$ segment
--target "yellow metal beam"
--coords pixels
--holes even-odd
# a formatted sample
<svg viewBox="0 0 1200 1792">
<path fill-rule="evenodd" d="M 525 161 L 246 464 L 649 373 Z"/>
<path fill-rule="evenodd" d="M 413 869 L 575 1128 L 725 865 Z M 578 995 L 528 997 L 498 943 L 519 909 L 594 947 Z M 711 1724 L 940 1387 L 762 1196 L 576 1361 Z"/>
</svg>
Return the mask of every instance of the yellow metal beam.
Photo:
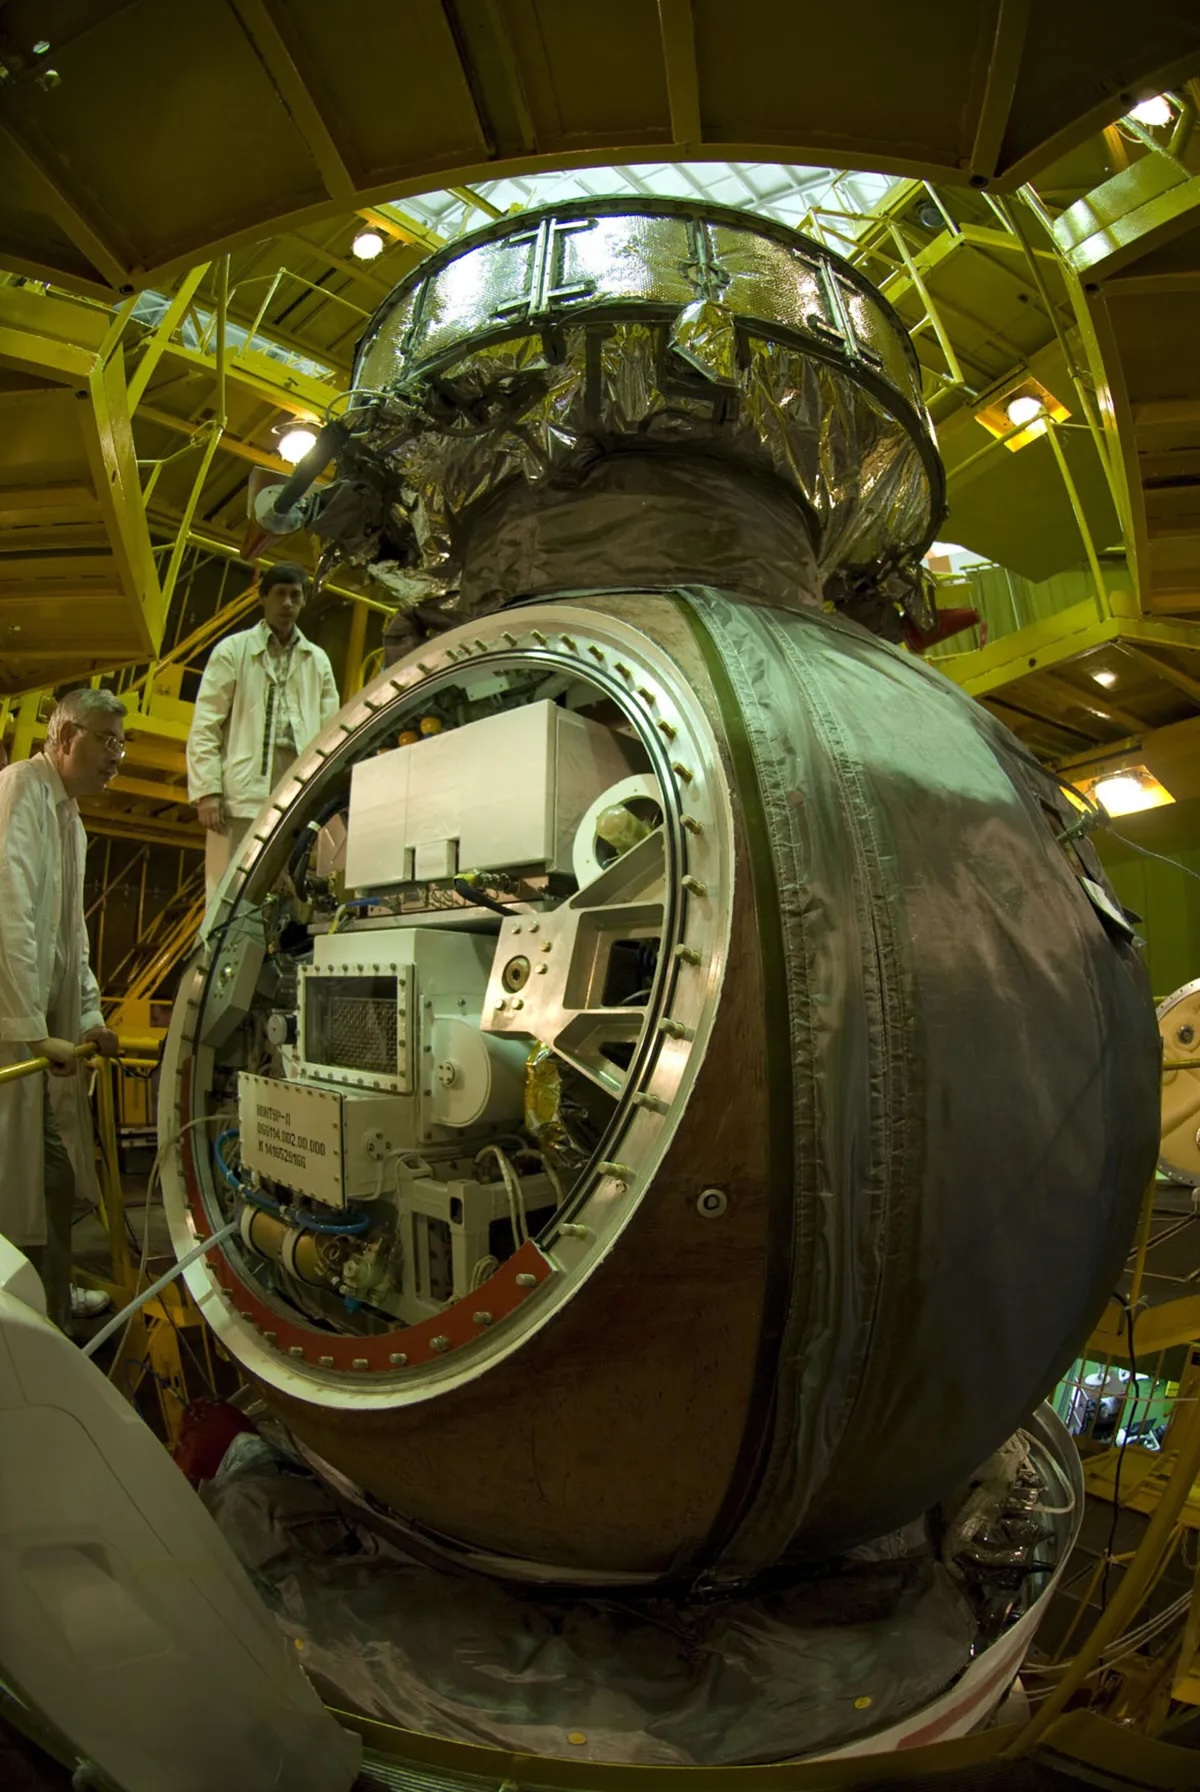
<svg viewBox="0 0 1200 1792">
<path fill-rule="evenodd" d="M 1192 226 L 1196 209 L 1200 204 L 1200 176 L 1192 176 L 1169 156 L 1150 154 L 1139 159 L 1068 208 L 1052 225 L 1053 233 L 1074 272 L 1083 280 L 1094 282 L 1108 278 Z"/>
<path fill-rule="evenodd" d="M 129 282 L 124 260 L 118 250 L 107 242 L 78 204 L 68 193 L 63 182 L 17 128 L 10 114 L 0 119 L 0 136 L 5 137 L 43 193 L 46 210 L 75 247 L 90 261 L 95 271 L 110 287 L 118 289 Z"/>
<path fill-rule="evenodd" d="M 1135 431 L 1143 435 L 1155 429 L 1200 424 L 1200 398 L 1181 396 L 1172 398 L 1140 401 L 1132 406 L 1131 415 Z M 1124 290 L 1125 281 L 1114 283 L 1114 290 Z"/>
<path fill-rule="evenodd" d="M 912 285 L 918 293 L 927 320 L 934 332 L 945 362 L 950 383 L 958 389 L 966 383 L 954 348 L 936 305 L 925 282 L 918 260 L 914 258 L 904 240 L 902 226 L 894 221 L 891 226 L 891 234 Z M 948 238 L 949 252 L 958 239 Z"/>
<path fill-rule="evenodd" d="M 341 256 L 330 249 L 326 243 L 317 244 L 297 233 L 287 233 L 289 240 L 300 248 L 306 257 L 318 257 L 336 270 L 360 283 L 379 301 L 388 296 L 393 287 L 393 282 L 378 275 L 370 264 Z M 496 215 L 502 215 L 497 208 L 493 208 L 480 198 L 472 200 Z M 314 351 L 314 355 L 319 359 L 319 351 Z"/>
<path fill-rule="evenodd" d="M 74 390 L 89 406 L 74 407 L 80 463 L 86 457 L 92 493 L 87 519 L 102 522 L 108 554 L 73 555 L 68 564 L 49 553 L 21 552 L 2 561 L 6 599 L 67 598 L 64 574 L 74 580 L 80 597 L 99 597 L 108 604 L 104 644 L 92 658 L 112 652 L 119 663 L 157 647 L 163 624 L 163 603 L 142 504 L 121 356 L 102 353 L 110 332 L 110 314 L 101 308 L 0 287 L 0 363 Z M 43 670 L 54 655 L 50 642 L 43 640 L 41 649 L 32 644 L 26 657 Z M 33 502 L 31 494 L 12 493 L 12 501 L 19 509 Z M 69 503 L 73 516 L 81 516 L 81 486 Z M 21 546 L 26 551 L 34 546 L 22 530 Z M 125 602 L 117 601 L 114 585 L 119 587 Z M 82 341 L 68 340 L 69 332 L 77 332 Z M 68 533 L 65 544 L 76 545 Z"/>
<path fill-rule="evenodd" d="M 0 324 L 0 364 L 68 385 L 76 385 L 87 380 L 96 362 L 96 352 L 75 345 Z"/>
<path fill-rule="evenodd" d="M 1148 587 L 1150 553 L 1144 494 L 1124 365 L 1104 290 L 1086 292 L 1075 277 L 1067 279 L 1067 288 L 1087 365 L 1095 390 L 1101 428 L 1106 443 L 1111 492 L 1119 520 L 1133 588 L 1141 606 Z"/>
<path fill-rule="evenodd" d="M 658 0 L 659 28 L 667 90 L 672 142 L 685 151 L 693 150 L 704 142 L 696 60 L 694 23 L 691 0 Z"/>
<path fill-rule="evenodd" d="M 258 600 L 257 587 L 249 587 L 217 610 L 167 652 L 122 694 L 126 697 L 143 686 L 150 687 L 159 671 L 171 664 L 185 664 L 253 609 Z M 187 727 L 161 717 L 156 719 L 158 731 L 175 733 L 177 738 L 186 739 Z"/>
<path fill-rule="evenodd" d="M 428 253 L 444 246 L 446 239 L 430 227 L 412 218 L 396 205 L 385 202 L 359 209 L 358 215 L 397 241 L 416 245 Z"/>
<path fill-rule="evenodd" d="M 1080 407 L 1091 431 L 1100 463 L 1109 482 L 1118 516 L 1123 518 L 1127 505 L 1126 494 L 1118 488 L 1113 471 L 1113 458 L 1097 414 L 1095 398 L 1077 361 L 1073 345 L 1061 321 L 1029 230 L 1020 210 L 1001 199 L 993 202 L 993 208 L 1009 225 L 1024 251 L 1029 272 L 1060 349 Z M 1061 260 L 1058 269 L 1069 290 L 1078 286 L 1077 275 Z M 1071 481 L 1056 447 L 1056 454 L 1070 492 Z M 1054 446 L 1053 425 L 1048 424 Z M 1072 499 L 1078 519 L 1077 499 Z"/>
<path fill-rule="evenodd" d="M 60 527 L 98 520 L 100 513 L 96 494 L 91 485 L 65 481 L 36 487 L 17 486 L 0 488 L 0 530 L 19 530 L 21 548 L 29 547 L 29 525 L 47 518 Z"/>
<path fill-rule="evenodd" d="M 116 1011 L 118 1016 L 126 1004 L 135 1004 L 151 995 L 161 982 L 191 947 L 205 912 L 206 899 L 202 891 L 186 911 L 164 930 L 164 937 L 123 991 Z"/>
<path fill-rule="evenodd" d="M 1099 622 L 1093 602 L 1079 603 L 971 652 L 940 658 L 933 663 L 971 696 L 981 697 L 1040 667 L 1047 669 L 1114 640 L 1124 626 L 1115 619 Z"/>
<path fill-rule="evenodd" d="M 356 183 L 333 136 L 329 126 L 301 72 L 277 20 L 263 0 L 229 0 L 232 7 L 298 131 L 331 199 L 348 202 L 354 194 Z"/>
<path fill-rule="evenodd" d="M 111 781 L 109 788 L 117 795 L 133 796 L 164 805 L 175 804 L 187 806 L 189 802 L 186 785 L 171 784 L 133 777 L 121 773 Z"/>
<path fill-rule="evenodd" d="M 238 353 L 230 357 L 227 366 L 227 379 L 281 409 L 306 418 L 321 417 L 340 387 L 331 381 L 320 381 L 298 369 L 244 346 Z M 215 374 L 215 356 L 173 341 L 164 350 L 165 355 L 181 364 Z"/>
<path fill-rule="evenodd" d="M 122 363 L 117 356 L 107 362 L 94 365 L 87 380 L 92 413 L 87 445 L 97 492 L 108 531 L 111 549 L 142 645 L 151 656 L 158 648 L 166 616 L 165 595 L 160 586 L 141 497 Z"/>
<path fill-rule="evenodd" d="M 115 811 L 99 800 L 94 802 L 85 799 L 80 802 L 80 811 L 90 834 L 203 851 L 203 833 L 198 823 L 171 822 Z"/>
<path fill-rule="evenodd" d="M 1032 675 L 1038 679 L 1038 689 L 1048 688 L 1064 702 L 1134 733 L 1140 732 L 1144 726 L 1141 720 L 1107 699 L 1076 687 L 1056 673 L 1048 671 L 1039 671 Z"/>
<path fill-rule="evenodd" d="M 346 702 L 362 688 L 363 682 L 362 676 L 368 611 L 364 605 L 356 605 L 352 613 L 341 687 L 342 702 Z"/>
<path fill-rule="evenodd" d="M 958 226 L 960 239 L 968 245 L 988 250 L 1011 254 L 1031 255 L 1041 262 L 1058 265 L 1060 258 L 1055 250 L 1031 244 L 1027 245 L 1016 234 L 967 221 Z M 993 200 L 994 207 L 1003 210 L 1003 201 Z"/>
<path fill-rule="evenodd" d="M 1169 663 L 1122 638 L 1119 644 L 1121 651 L 1130 657 L 1145 670 L 1164 679 L 1200 705 L 1200 680 L 1190 676 Z M 1196 648 L 1200 651 L 1200 630 L 1197 630 Z"/>
<path fill-rule="evenodd" d="M 930 662 L 969 694 L 979 698 L 1033 672 L 1052 668 L 1107 645 L 1125 643 L 1200 653 L 1200 625 L 1180 620 L 1115 615 L 1103 622 L 1097 620 L 1094 606 L 1088 602 L 1074 605 L 975 650 L 941 657 Z"/>
<path fill-rule="evenodd" d="M 188 533 L 222 434 L 221 424 L 215 418 L 209 427 L 207 441 L 181 518 L 163 582 L 163 602 L 168 608 L 173 594 L 189 539 Z"/>
<path fill-rule="evenodd" d="M 1107 290 L 1109 298 L 1140 297 L 1200 293 L 1200 270 L 1186 270 L 1136 274 L 1119 274 L 1109 281 Z"/>
<path fill-rule="evenodd" d="M 1093 582 L 1097 614 L 1103 621 L 1110 613 L 1107 592 L 1090 526 L 1060 441 L 1058 426 L 1052 417 L 1047 415 L 1043 421 L 1044 432 L 1051 448 L 1077 525 Z M 1097 431 L 1097 447 L 1105 473 L 1109 470 L 1103 440 Z"/>
<path fill-rule="evenodd" d="M 150 380 L 173 335 L 183 321 L 199 287 L 207 273 L 209 264 L 201 263 L 184 277 L 163 316 L 152 330 L 128 384 L 128 400 L 130 412 L 134 412 L 140 404 Z"/>
<path fill-rule="evenodd" d="M 294 469 L 278 455 L 256 447 L 251 443 L 225 432 L 221 437 L 220 452 L 286 476 Z M 205 426 L 192 420 L 142 403 L 137 412 L 140 419 L 169 429 L 192 439 Z M 322 475 L 317 483 L 328 483 L 328 475 Z"/>
<path fill-rule="evenodd" d="M 523 153 L 537 149 L 538 137 L 520 61 L 499 0 L 478 0 L 477 6 L 470 9 L 478 12 L 486 23 L 489 50 L 475 62 L 486 61 L 489 76 L 503 92 L 511 108 L 516 142 Z M 477 97 L 478 75 L 471 67 L 470 52 L 461 38 L 454 44 L 463 93 L 469 105 L 473 124 L 479 143 L 495 154 L 495 137 Z M 468 183 L 488 176 L 465 170 L 456 177 Z"/>
<path fill-rule="evenodd" d="M 969 162 L 970 172 L 989 181 L 995 176 L 998 159 L 1013 102 L 1033 0 L 1000 0 L 998 8 L 986 83 Z"/>
<path fill-rule="evenodd" d="M 503 209 L 495 204 L 475 189 L 467 186 L 457 186 L 447 189 L 456 197 L 469 207 L 477 209 L 492 219 L 499 219 L 505 215 Z"/>
<path fill-rule="evenodd" d="M 1135 1316 L 1133 1330 L 1134 1351 L 1138 1360 L 1144 1363 L 1161 1351 L 1200 1340 L 1200 1295 L 1190 1295 L 1154 1306 L 1141 1308 Z M 1125 1362 L 1129 1359 L 1128 1327 L 1125 1307 L 1111 1299 L 1104 1315 L 1089 1339 L 1085 1352 L 1092 1360 Z"/>
</svg>

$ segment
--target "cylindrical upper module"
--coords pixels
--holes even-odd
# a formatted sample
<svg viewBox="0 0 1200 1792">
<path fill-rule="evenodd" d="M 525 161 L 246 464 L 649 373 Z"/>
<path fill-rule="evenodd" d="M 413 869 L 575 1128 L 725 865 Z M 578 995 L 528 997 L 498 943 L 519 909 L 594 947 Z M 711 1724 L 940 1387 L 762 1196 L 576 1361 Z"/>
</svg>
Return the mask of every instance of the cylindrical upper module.
<svg viewBox="0 0 1200 1792">
<path fill-rule="evenodd" d="M 331 556 L 364 563 L 404 607 L 431 601 L 465 618 L 564 583 L 554 559 L 556 507 L 601 485 L 597 545 L 621 559 L 590 564 L 588 583 L 671 585 L 687 577 L 785 607 L 830 601 L 875 624 L 881 612 L 863 593 L 886 591 L 885 605 L 926 626 L 931 606 L 918 564 L 944 512 L 944 481 L 921 391 L 921 370 L 900 318 L 849 262 L 796 232 L 748 214 L 706 204 L 625 198 L 574 202 L 501 220 L 431 256 L 385 300 L 366 330 L 342 408 L 338 482 L 314 527 L 332 543 Z M 650 540 L 636 527 L 649 504 L 669 526 Z"/>
</svg>

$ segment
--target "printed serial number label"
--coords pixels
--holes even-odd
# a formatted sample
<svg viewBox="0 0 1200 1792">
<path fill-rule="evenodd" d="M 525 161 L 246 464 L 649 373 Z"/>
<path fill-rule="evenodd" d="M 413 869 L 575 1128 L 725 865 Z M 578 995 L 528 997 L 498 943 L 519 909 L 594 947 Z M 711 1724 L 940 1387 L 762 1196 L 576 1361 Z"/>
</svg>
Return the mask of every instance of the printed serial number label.
<svg viewBox="0 0 1200 1792">
<path fill-rule="evenodd" d="M 302 1167 L 312 1158 L 326 1156 L 326 1142 L 287 1130 L 286 1126 L 268 1121 L 260 1110 L 256 1131 L 259 1148 L 266 1154 L 281 1162 Z"/>
</svg>

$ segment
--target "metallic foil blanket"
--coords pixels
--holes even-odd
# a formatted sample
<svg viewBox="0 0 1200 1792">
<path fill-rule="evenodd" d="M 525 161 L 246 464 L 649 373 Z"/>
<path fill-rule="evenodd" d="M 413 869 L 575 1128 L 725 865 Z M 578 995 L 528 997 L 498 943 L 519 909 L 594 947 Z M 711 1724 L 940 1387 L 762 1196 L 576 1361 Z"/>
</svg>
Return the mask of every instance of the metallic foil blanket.
<svg viewBox="0 0 1200 1792">
<path fill-rule="evenodd" d="M 404 612 L 426 604 L 462 620 L 563 582 L 562 565 L 586 543 L 592 584 L 597 578 L 590 536 L 602 535 L 612 585 L 671 584 L 684 564 L 692 577 L 775 604 L 835 606 L 878 628 L 881 609 L 927 627 L 932 603 L 919 562 L 944 512 L 944 480 L 921 395 L 920 368 L 900 319 L 849 263 L 796 233 L 746 214 L 688 203 L 635 202 L 624 196 L 523 214 L 462 239 L 429 259 L 392 293 L 368 326 L 340 417 L 339 479 L 312 525 L 327 539 L 326 566 L 346 561 L 366 566 Z M 604 516 L 578 504 L 579 543 L 563 540 L 561 500 L 594 491 L 597 467 L 631 455 L 662 469 L 625 480 L 626 506 L 613 509 L 614 479 L 603 478 Z M 681 480 L 704 486 L 703 509 L 724 515 L 719 539 L 668 504 L 666 545 L 654 546 L 661 489 Z M 553 549 L 544 540 L 540 505 L 558 512 Z M 853 595 L 887 586 L 886 603 L 863 606 Z M 520 518 L 521 551 L 515 553 L 510 511 Z"/>
</svg>

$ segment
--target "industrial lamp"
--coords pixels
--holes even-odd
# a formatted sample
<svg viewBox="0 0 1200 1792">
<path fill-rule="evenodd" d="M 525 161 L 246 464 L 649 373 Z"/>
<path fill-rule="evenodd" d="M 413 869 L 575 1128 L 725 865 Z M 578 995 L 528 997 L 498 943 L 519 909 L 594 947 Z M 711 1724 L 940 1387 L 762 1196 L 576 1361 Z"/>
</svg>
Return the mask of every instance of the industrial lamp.
<svg viewBox="0 0 1200 1792">
<path fill-rule="evenodd" d="M 375 259 L 383 250 L 385 245 L 383 236 L 376 230 L 367 228 L 361 231 L 354 238 L 351 246 L 353 255 L 357 258 L 366 261 Z"/>
<path fill-rule="evenodd" d="M 297 465 L 316 443 L 317 433 L 307 426 L 299 425 L 288 427 L 279 439 L 278 450 L 280 457 L 290 465 Z"/>
<path fill-rule="evenodd" d="M 1161 127 L 1170 124 L 1174 115 L 1169 99 L 1164 94 L 1147 98 L 1132 108 L 1128 116 L 1145 126 L 1151 128 Z"/>
<path fill-rule="evenodd" d="M 1083 781 L 1074 787 L 1086 798 L 1101 805 L 1114 818 L 1172 804 L 1176 800 L 1143 764 L 1120 768 Z"/>
<path fill-rule="evenodd" d="M 1003 439 L 1004 447 L 1014 452 L 1046 433 L 1048 421 L 1063 422 L 1071 415 L 1069 409 L 1036 378 L 1028 376 L 995 394 L 975 412 L 977 420 L 992 436 Z"/>
<path fill-rule="evenodd" d="M 1030 423 L 1044 415 L 1044 406 L 1041 398 L 1031 394 L 1020 394 L 1009 401 L 1005 408 L 1009 420 L 1013 427 L 1020 427 Z"/>
</svg>

